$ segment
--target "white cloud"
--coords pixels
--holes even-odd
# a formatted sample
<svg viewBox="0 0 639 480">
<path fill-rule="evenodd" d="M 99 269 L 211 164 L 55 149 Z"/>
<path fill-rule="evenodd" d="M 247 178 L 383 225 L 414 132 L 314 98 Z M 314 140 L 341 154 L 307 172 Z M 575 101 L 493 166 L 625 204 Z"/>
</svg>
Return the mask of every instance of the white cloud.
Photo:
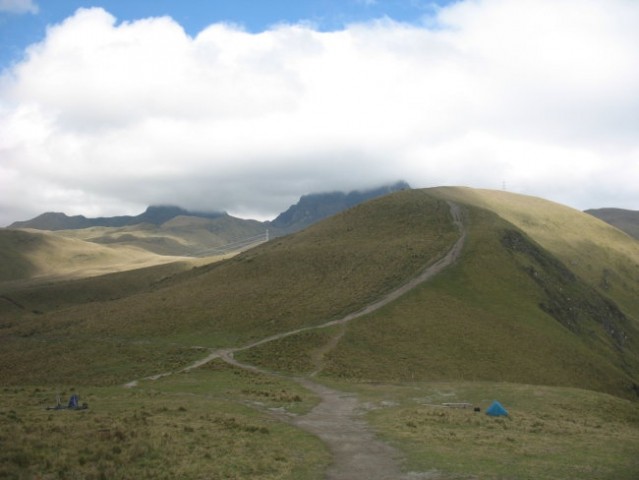
<svg viewBox="0 0 639 480">
<path fill-rule="evenodd" d="M 578 207 L 615 206 L 639 209 L 639 137 L 639 64 L 635 50 L 639 42 L 639 3 L 629 0 L 474 0 L 442 8 L 420 28 L 386 20 L 354 25 L 337 32 L 319 32 L 305 25 L 283 25 L 255 35 L 226 24 L 212 25 L 192 39 L 171 18 L 155 18 L 120 24 L 102 9 L 81 10 L 61 24 L 51 27 L 42 43 L 30 47 L 25 61 L 4 76 L 0 85 L 0 197 L 0 224 L 53 209 L 76 213 L 112 214 L 141 209 L 149 203 L 175 203 L 186 207 L 219 209 L 265 216 L 279 213 L 302 194 L 320 190 L 359 188 L 404 178 L 415 187 L 454 183 L 499 189 L 504 180 L 513 191 L 544 196 Z"/>
<path fill-rule="evenodd" d="M 36 14 L 39 12 L 39 8 L 37 4 L 31 0 L 0 0 L 0 12 L 6 12 L 20 14 L 27 13 Z"/>
</svg>

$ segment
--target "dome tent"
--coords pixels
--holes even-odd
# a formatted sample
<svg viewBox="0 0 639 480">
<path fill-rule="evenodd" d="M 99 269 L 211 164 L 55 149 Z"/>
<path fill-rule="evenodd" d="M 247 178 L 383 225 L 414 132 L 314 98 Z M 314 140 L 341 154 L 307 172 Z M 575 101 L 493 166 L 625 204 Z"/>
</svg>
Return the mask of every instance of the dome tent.
<svg viewBox="0 0 639 480">
<path fill-rule="evenodd" d="M 508 416 L 508 411 L 503 407 L 499 401 L 495 400 L 488 408 L 486 411 L 486 414 L 492 416 Z"/>
</svg>

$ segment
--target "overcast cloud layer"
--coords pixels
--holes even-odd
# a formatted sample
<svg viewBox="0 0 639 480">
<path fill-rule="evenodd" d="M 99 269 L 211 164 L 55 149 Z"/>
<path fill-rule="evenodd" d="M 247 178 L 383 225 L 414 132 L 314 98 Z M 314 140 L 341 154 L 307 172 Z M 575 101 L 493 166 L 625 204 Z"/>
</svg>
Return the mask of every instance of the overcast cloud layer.
<svg viewBox="0 0 639 480">
<path fill-rule="evenodd" d="M 363 188 L 403 179 L 416 188 L 449 184 L 501 189 L 541 196 L 579 208 L 614 206 L 639 210 L 639 2 L 632 0 L 485 0 L 458 2 L 415 27 L 386 20 L 356 25 L 334 32 L 319 32 L 308 25 L 282 25 L 254 35 L 231 25 L 215 24 L 191 38 L 171 18 L 153 18 L 122 24 L 102 9 L 81 10 L 61 24 L 50 27 L 44 41 L 29 48 L 25 60 L 0 77 L 0 226 L 50 210 L 89 216 L 138 213 L 148 204 L 173 204 L 200 210 L 226 210 L 235 215 L 269 218 L 285 209 L 302 194 L 319 191 Z"/>
</svg>

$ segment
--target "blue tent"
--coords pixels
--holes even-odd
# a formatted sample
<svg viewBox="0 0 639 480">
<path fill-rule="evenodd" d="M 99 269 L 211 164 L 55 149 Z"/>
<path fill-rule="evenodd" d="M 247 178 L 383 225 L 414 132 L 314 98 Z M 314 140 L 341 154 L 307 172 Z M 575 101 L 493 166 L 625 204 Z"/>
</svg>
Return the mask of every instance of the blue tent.
<svg viewBox="0 0 639 480">
<path fill-rule="evenodd" d="M 79 398 L 77 394 L 73 394 L 70 398 L 68 406 L 69 409 L 77 409 L 79 406 Z"/>
<path fill-rule="evenodd" d="M 488 408 L 486 411 L 486 414 L 492 416 L 507 416 L 508 414 L 507 410 L 501 405 L 501 403 L 495 400 Z"/>
</svg>

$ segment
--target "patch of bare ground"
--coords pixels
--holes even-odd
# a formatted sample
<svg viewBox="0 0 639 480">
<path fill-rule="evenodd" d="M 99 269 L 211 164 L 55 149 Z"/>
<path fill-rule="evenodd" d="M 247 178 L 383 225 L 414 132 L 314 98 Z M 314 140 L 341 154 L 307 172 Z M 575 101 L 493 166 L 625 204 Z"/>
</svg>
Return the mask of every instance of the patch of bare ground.
<svg viewBox="0 0 639 480">
<path fill-rule="evenodd" d="M 361 416 L 361 408 L 356 396 L 335 390 L 300 377 L 297 382 L 320 397 L 321 401 L 310 413 L 292 418 L 291 423 L 317 436 L 329 446 L 333 456 L 333 463 L 326 473 L 326 478 L 330 480 L 402 480 L 435 479 L 441 478 L 437 472 L 418 472 L 402 473 L 400 466 L 402 462 L 399 452 L 386 443 L 378 439 Z"/>
</svg>

